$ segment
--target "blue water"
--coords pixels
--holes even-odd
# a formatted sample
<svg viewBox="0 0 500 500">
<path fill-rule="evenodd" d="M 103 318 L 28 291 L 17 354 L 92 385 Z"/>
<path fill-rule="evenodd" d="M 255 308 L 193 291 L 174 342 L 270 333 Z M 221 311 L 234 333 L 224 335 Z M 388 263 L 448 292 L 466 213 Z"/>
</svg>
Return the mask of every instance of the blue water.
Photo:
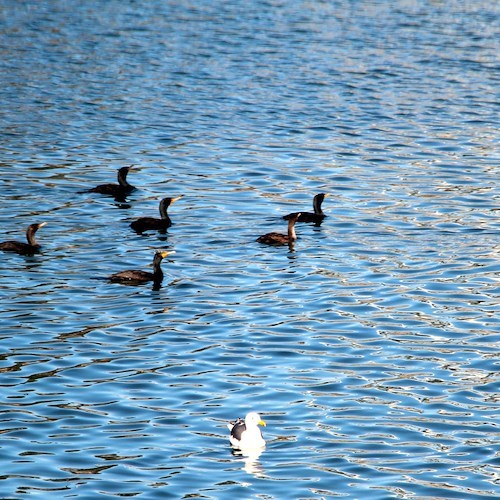
<svg viewBox="0 0 500 500">
<path fill-rule="evenodd" d="M 496 2 L 280 1 L 21 1 L 1 0 L 0 5 L 0 216 L 2 223 L 0 240 L 22 239 L 31 222 L 48 222 L 37 234 L 43 250 L 32 258 L 0 252 L 0 498 L 283 499 L 491 499 L 499 497 L 499 220 L 498 90 L 499 10 Z M 232 453 L 225 423 L 256 409 L 266 421 L 266 449 L 257 457 Z M 262 233 L 287 230 L 281 215 L 311 208 L 313 194 L 329 192 L 323 207 L 328 216 L 320 226 L 298 223 L 296 247 L 268 247 L 254 241 Z M 163 262 L 165 277 L 161 288 L 110 284 L 104 278 L 123 269 L 149 269 L 156 247 L 176 251 Z M 156 216 L 161 197 L 182 195 L 169 211 L 174 224 L 166 233 L 135 234 L 128 225 L 139 216 Z M 128 180 L 138 188 L 124 202 L 83 190 L 115 180 L 118 167 L 134 164 Z"/>
</svg>

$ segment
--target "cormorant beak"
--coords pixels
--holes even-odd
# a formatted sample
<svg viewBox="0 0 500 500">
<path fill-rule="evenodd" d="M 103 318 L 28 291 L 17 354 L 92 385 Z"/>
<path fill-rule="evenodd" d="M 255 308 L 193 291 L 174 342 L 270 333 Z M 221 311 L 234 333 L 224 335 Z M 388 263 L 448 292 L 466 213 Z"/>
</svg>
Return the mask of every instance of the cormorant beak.
<svg viewBox="0 0 500 500">
<path fill-rule="evenodd" d="M 265 421 L 261 419 L 258 423 L 258 425 L 260 425 L 264 427 L 266 427 L 266 423 Z"/>
<path fill-rule="evenodd" d="M 176 201 L 181 200 L 179 199 L 183 198 L 184 195 L 180 195 L 177 197 L 172 198 L 171 203 L 174 203 Z"/>
<path fill-rule="evenodd" d="M 162 258 L 168 257 L 167 256 L 175 253 L 175 251 L 159 251 L 160 255 L 161 253 Z"/>
<path fill-rule="evenodd" d="M 47 223 L 48 222 L 43 222 L 39 224 L 39 227 L 42 227 L 46 225 Z"/>
</svg>

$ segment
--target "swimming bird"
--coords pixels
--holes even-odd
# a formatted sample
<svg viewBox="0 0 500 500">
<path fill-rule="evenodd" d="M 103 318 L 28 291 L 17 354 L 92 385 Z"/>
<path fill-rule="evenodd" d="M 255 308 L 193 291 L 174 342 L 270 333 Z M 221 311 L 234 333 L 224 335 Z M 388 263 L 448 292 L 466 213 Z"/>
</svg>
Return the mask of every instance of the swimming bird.
<svg viewBox="0 0 500 500">
<path fill-rule="evenodd" d="M 322 211 L 322 204 L 325 198 L 330 195 L 327 193 L 320 193 L 315 195 L 313 199 L 313 208 L 314 212 L 302 212 L 297 222 L 312 222 L 318 224 L 320 224 L 327 215 Z M 296 215 L 296 213 L 291 213 L 282 217 L 285 218 L 283 219 L 287 220 Z"/>
<path fill-rule="evenodd" d="M 41 223 L 36 223 L 29 225 L 26 231 L 26 238 L 28 243 L 21 242 L 15 241 L 7 241 L 0 243 L 0 250 L 8 251 L 12 251 L 22 255 L 32 255 L 38 252 L 41 246 L 41 245 L 36 242 L 35 235 L 38 229 L 46 225 L 46 221 Z"/>
<path fill-rule="evenodd" d="M 156 250 L 154 255 L 153 264 L 153 273 L 140 270 L 126 270 L 113 274 L 108 278 L 110 281 L 115 283 L 130 284 L 136 285 L 152 281 L 155 287 L 159 287 L 163 279 L 164 275 L 161 266 L 161 261 L 166 257 L 176 252 L 172 251 Z"/>
<path fill-rule="evenodd" d="M 94 192 L 103 194 L 113 196 L 118 200 L 116 201 L 122 201 L 129 193 L 135 189 L 135 187 L 128 183 L 127 178 L 128 173 L 132 169 L 132 165 L 127 167 L 123 167 L 118 170 L 117 175 L 118 184 L 110 183 L 99 185 L 87 191 L 88 192 Z"/>
<path fill-rule="evenodd" d="M 272 245 L 291 245 L 297 238 L 295 230 L 295 225 L 301 214 L 300 212 L 293 215 L 288 221 L 288 231 L 287 235 L 275 232 L 268 233 L 261 236 L 257 238 L 257 242 Z"/>
<path fill-rule="evenodd" d="M 167 212 L 170 205 L 184 196 L 181 195 L 175 198 L 171 197 L 164 198 L 160 201 L 159 210 L 161 217 L 160 219 L 151 217 L 143 217 L 133 221 L 130 225 L 138 234 L 148 230 L 157 230 L 164 231 L 173 224 Z"/>
<path fill-rule="evenodd" d="M 232 446 L 238 449 L 260 448 L 264 447 L 266 443 L 258 426 L 260 425 L 265 427 L 266 423 L 261 418 L 257 412 L 249 412 L 243 421 L 240 417 L 234 422 L 227 423 L 227 427 L 230 432 L 229 438 Z"/>
</svg>

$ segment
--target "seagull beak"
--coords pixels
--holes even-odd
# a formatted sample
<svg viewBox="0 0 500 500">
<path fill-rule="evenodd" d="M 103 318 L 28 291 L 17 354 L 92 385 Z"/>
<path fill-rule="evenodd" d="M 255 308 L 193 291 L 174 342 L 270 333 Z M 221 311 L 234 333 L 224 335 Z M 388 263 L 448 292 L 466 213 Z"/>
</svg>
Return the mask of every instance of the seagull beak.
<svg viewBox="0 0 500 500">
<path fill-rule="evenodd" d="M 258 425 L 260 425 L 264 427 L 266 427 L 266 423 L 265 421 L 261 419 L 258 423 Z"/>
</svg>

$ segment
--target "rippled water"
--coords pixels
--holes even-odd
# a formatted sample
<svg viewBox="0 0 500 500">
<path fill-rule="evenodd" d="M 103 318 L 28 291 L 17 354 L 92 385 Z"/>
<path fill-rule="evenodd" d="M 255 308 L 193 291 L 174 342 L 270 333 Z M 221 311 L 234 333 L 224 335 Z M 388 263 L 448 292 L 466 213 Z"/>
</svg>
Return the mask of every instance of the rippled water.
<svg viewBox="0 0 500 500">
<path fill-rule="evenodd" d="M 4 1 L 0 2 L 1 239 L 22 239 L 30 222 L 49 222 L 37 233 L 43 252 L 30 258 L 1 252 L 0 493 L 1 498 L 46 497 L 232 498 L 481 499 L 499 497 L 498 282 L 499 263 L 498 184 L 498 7 L 494 2 L 280 1 Z M 259 411 L 268 424 L 264 434 L 269 444 L 260 456 L 235 455 L 229 448 L 226 423 L 251 409 Z M 295 249 L 267 247 L 254 241 L 261 233 L 287 229 L 281 215 L 311 208 L 312 196 L 320 191 L 332 194 L 322 205 L 328 215 L 322 225 L 298 224 Z M 176 250 L 162 265 L 166 275 L 161 289 L 107 283 L 103 278 L 124 268 L 149 269 L 155 247 Z M 128 224 L 139 216 L 157 214 L 160 197 L 184 195 L 169 211 L 175 224 L 165 233 L 134 234 Z M 115 179 L 118 167 L 135 164 L 129 178 L 138 189 L 124 202 L 81 190 Z"/>
</svg>

